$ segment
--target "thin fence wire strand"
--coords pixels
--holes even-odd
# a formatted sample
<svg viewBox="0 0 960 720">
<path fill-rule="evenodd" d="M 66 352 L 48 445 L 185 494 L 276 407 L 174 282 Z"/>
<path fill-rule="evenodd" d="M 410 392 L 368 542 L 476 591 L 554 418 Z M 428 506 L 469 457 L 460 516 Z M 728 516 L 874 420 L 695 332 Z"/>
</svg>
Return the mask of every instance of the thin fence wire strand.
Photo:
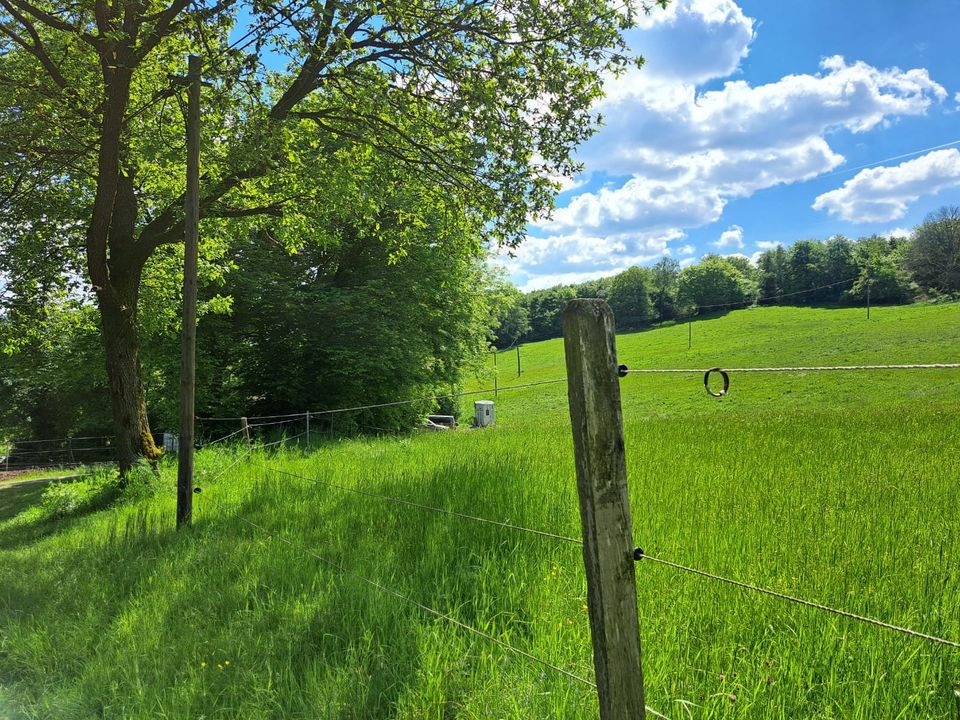
<svg viewBox="0 0 960 720">
<path fill-rule="evenodd" d="M 243 433 L 245 430 L 245 428 L 240 428 L 240 429 L 223 436 L 202 444 L 201 447 L 206 448 L 218 444 Z"/>
<path fill-rule="evenodd" d="M 406 405 L 432 401 L 465 397 L 526 388 L 567 382 L 565 377 L 554 379 L 473 391 L 443 395 L 439 395 L 358 406 L 315 411 L 309 411 L 310 418 L 327 415 Z M 247 416 L 247 420 L 254 420 L 280 418 L 304 418 L 308 413 L 301 412 L 284 415 L 254 416 Z M 206 421 L 217 421 L 238 420 L 242 418 L 238 417 L 215 417 L 197 418 Z"/>
<path fill-rule="evenodd" d="M 799 598 L 775 591 L 735 580 L 644 554 L 643 558 L 742 588 L 752 590 L 802 605 L 898 632 L 903 634 L 949 646 L 960 648 L 960 643 L 924 633 L 907 628 Z M 499 527 L 574 544 L 582 545 L 581 539 L 463 513 L 418 503 L 408 500 L 341 485 L 333 482 L 273 468 L 254 462 L 260 467 L 266 470 L 312 482 L 316 482 L 340 490 L 401 505 Z"/>
<path fill-rule="evenodd" d="M 262 422 L 252 423 L 247 426 L 250 428 L 264 427 L 287 424 L 292 422 L 296 422 L 306 417 L 306 413 L 298 413 L 300 414 L 285 416 L 286 419 L 266 421 Z"/>
<path fill-rule="evenodd" d="M 955 369 L 960 368 L 960 363 L 936 363 L 932 364 L 901 364 L 867 365 L 824 366 L 767 367 L 718 368 L 728 373 L 797 372 L 842 371 L 867 371 L 900 370 Z M 683 374 L 704 373 L 709 369 L 687 368 L 649 368 L 647 369 L 627 369 L 625 374 L 656 374 L 679 373 Z"/>
<path fill-rule="evenodd" d="M 826 605 L 726 577 L 678 563 L 649 555 L 643 552 L 641 556 L 641 560 L 646 560 L 743 589 L 774 597 L 809 608 L 814 609 L 882 628 L 894 631 L 912 637 L 955 648 L 960 648 L 960 643 L 866 616 L 835 608 Z"/>
<path fill-rule="evenodd" d="M 721 576 L 677 563 L 644 554 L 643 558 L 728 584 L 782 599 L 804 606 L 898 632 L 902 634 L 952 647 L 960 648 L 960 643 L 883 621 L 836 608 Z M 340 485 L 333 482 L 268 467 L 255 461 L 254 464 L 266 470 L 312 482 L 316 482 L 340 490 L 401 505 L 446 515 L 569 543 L 582 545 L 581 539 L 472 515 L 418 503 L 404 499 Z"/>
<path fill-rule="evenodd" d="M 555 665 L 545 660 L 513 646 L 503 640 L 471 626 L 449 615 L 424 604 L 398 591 L 348 569 L 341 565 L 320 555 L 308 548 L 241 516 L 236 516 L 240 521 L 262 532 L 315 559 L 342 574 L 359 580 L 385 593 L 410 604 L 426 612 L 493 643 L 507 650 L 559 673 L 594 689 L 598 686 L 594 682 L 582 676 Z"/>
<path fill-rule="evenodd" d="M 308 431 L 304 431 L 296 435 L 285 437 L 279 440 L 272 442 L 258 445 L 258 449 L 263 449 L 287 443 L 297 439 L 306 435 Z"/>
<path fill-rule="evenodd" d="M 34 440 L 10 440 L 8 444 L 15 445 L 24 445 L 49 443 L 67 442 L 85 440 L 108 440 L 113 439 L 113 436 L 78 436 L 76 437 L 69 437 Z"/>
<path fill-rule="evenodd" d="M 960 363 L 929 363 L 927 364 L 885 364 L 834 366 L 763 367 L 723 368 L 726 372 L 805 372 L 828 371 L 867 371 L 900 370 L 954 369 L 960 368 Z M 567 382 L 565 377 L 548 380 L 465 392 L 456 394 L 432 396 L 420 398 L 317 411 L 309 411 L 311 418 L 327 415 L 407 405 L 423 402 L 494 393 L 495 389 L 499 392 Z M 644 368 L 626 370 L 626 374 L 705 373 L 708 368 Z M 291 418 L 273 423 L 280 424 L 301 418 L 305 418 L 308 413 L 301 412 L 286 415 L 248 416 L 248 420 L 254 420 L 278 418 Z M 201 420 L 214 421 L 241 420 L 240 416 L 235 417 L 208 417 Z M 267 425 L 272 423 L 258 423 L 249 427 Z"/>
<path fill-rule="evenodd" d="M 545 531 L 530 528 L 514 524 L 485 518 L 438 507 L 418 503 L 406 499 L 385 495 L 343 485 L 331 481 L 318 478 L 313 478 L 295 473 L 269 467 L 261 463 L 254 462 L 254 464 L 270 472 L 274 472 L 339 490 L 387 502 L 454 517 L 499 527 L 574 544 L 582 544 L 582 540 Z"/>
<path fill-rule="evenodd" d="M 726 308 L 735 308 L 739 306 L 748 307 L 761 302 L 772 301 L 818 291 L 849 283 L 856 281 L 859 277 L 855 276 L 847 279 L 815 287 L 772 296 L 759 297 L 755 299 L 736 302 L 698 306 L 694 309 L 698 311 L 703 310 Z"/>
</svg>

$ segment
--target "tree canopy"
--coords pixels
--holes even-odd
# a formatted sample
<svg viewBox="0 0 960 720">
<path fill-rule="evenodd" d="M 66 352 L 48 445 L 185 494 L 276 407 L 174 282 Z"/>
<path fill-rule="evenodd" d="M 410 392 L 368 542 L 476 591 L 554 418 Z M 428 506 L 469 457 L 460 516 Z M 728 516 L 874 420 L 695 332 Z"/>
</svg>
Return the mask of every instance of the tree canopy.
<svg viewBox="0 0 960 720">
<path fill-rule="evenodd" d="M 204 60 L 201 209 L 205 274 L 215 279 L 236 238 L 268 237 L 289 249 L 336 243 L 345 211 L 360 235 L 384 239 L 396 252 L 438 216 L 457 217 L 475 243 L 517 244 L 529 217 L 549 211 L 557 178 L 576 172 L 573 149 L 594 131 L 598 119 L 591 109 L 605 78 L 641 61 L 629 53 L 622 35 L 646 4 L 569 0 L 545 4 L 508 0 L 333 0 L 271 4 L 238 0 L 99 0 L 66 6 L 47 0 L 0 0 L 0 165 L 0 253 L 11 272 L 4 298 L 10 318 L 25 318 L 55 295 L 82 296 L 98 310 L 122 470 L 138 455 L 155 456 L 140 365 L 140 333 L 150 322 L 169 323 L 184 222 L 183 137 L 179 103 L 186 53 L 200 54 Z M 410 204 L 385 189 L 402 173 Z M 384 176 L 377 173 L 384 158 L 393 164 Z"/>
</svg>

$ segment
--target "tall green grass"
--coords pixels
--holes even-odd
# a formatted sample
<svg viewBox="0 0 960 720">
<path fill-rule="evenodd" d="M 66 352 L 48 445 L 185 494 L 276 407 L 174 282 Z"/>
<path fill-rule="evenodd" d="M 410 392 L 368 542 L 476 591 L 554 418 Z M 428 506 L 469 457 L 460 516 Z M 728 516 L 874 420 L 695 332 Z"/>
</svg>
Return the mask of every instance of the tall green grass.
<svg viewBox="0 0 960 720">
<path fill-rule="evenodd" d="M 316 559 L 320 556 L 578 675 L 592 676 L 582 560 L 577 546 L 346 492 L 338 485 L 576 537 L 579 524 L 565 386 L 558 384 L 500 393 L 497 428 L 334 443 L 242 458 L 237 447 L 199 453 L 195 524 L 190 531 L 173 530 L 173 466 L 165 467 L 158 491 L 100 509 L 80 508 L 53 521 L 35 511 L 0 524 L 0 707 L 33 718 L 589 718 L 598 714 L 592 689 L 463 631 Z M 629 482 L 636 540 L 648 553 L 953 639 L 960 639 L 960 371 L 927 371 L 733 376 L 729 397 L 707 398 L 698 375 L 630 376 L 622 381 Z M 636 573 L 648 704 L 675 718 L 956 718 L 960 709 L 960 652 L 640 561 Z M 869 324 L 857 310 L 766 309 L 738 312 L 695 323 L 693 349 L 687 351 L 687 327 L 669 327 L 619 338 L 620 360 L 635 368 L 955 361 L 960 344 L 960 317 L 955 306 L 877 308 Z M 501 357 L 499 385 L 563 377 L 560 340 L 522 347 L 522 377 Z"/>
</svg>

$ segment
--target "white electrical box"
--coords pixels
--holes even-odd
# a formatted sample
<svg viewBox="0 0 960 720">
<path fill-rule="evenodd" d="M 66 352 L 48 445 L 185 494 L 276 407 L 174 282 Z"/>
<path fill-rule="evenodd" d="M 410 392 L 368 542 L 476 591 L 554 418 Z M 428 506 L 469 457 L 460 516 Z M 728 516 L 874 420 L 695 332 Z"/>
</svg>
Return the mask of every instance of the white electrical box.
<svg viewBox="0 0 960 720">
<path fill-rule="evenodd" d="M 475 401 L 475 427 L 487 427 L 495 424 L 495 412 L 494 401 Z"/>
<path fill-rule="evenodd" d="M 176 434 L 169 432 L 163 432 L 163 441 L 164 449 L 167 454 L 173 454 L 178 452 L 179 446 L 179 439 Z"/>
</svg>

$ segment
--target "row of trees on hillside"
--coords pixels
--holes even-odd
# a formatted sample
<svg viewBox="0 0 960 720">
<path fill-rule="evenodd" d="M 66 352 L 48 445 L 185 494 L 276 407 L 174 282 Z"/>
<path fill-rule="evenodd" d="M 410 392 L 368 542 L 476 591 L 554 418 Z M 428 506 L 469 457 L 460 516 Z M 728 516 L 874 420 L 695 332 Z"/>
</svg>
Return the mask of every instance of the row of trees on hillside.
<svg viewBox="0 0 960 720">
<path fill-rule="evenodd" d="M 664 257 L 651 267 L 632 267 L 614 276 L 573 285 L 561 285 L 524 294 L 515 289 L 501 293 L 507 300 L 500 303 L 500 322 L 496 343 L 501 349 L 522 340 L 533 341 L 561 335 L 561 313 L 569 300 L 579 297 L 603 297 L 615 312 L 619 329 L 638 329 L 648 325 L 720 309 L 762 304 L 849 304 L 866 302 L 868 292 L 873 303 L 901 303 L 923 296 L 960 294 L 960 208 L 946 207 L 930 215 L 910 238 L 871 236 L 854 241 L 839 235 L 826 240 L 802 240 L 787 248 L 779 245 L 760 254 L 755 263 L 742 256 L 705 255 L 699 262 L 683 269 L 674 258 Z"/>
</svg>

